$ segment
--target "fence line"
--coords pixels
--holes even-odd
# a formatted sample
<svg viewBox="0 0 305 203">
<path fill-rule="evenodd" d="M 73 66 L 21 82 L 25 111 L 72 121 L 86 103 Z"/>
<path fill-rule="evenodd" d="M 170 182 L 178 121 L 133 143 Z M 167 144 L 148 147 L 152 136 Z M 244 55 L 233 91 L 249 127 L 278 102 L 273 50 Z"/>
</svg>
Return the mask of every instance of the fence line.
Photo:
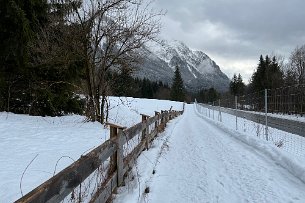
<svg viewBox="0 0 305 203">
<path fill-rule="evenodd" d="M 195 102 L 196 108 L 199 113 L 214 120 L 214 119 L 211 115 L 211 111 L 216 112 L 218 121 L 233 127 L 235 125 L 236 130 L 242 130 L 256 136 L 267 140 L 273 142 L 277 146 L 295 155 L 305 158 L 305 120 L 302 122 L 285 118 L 275 117 L 272 114 L 268 113 L 248 111 L 237 109 L 241 106 L 236 102 L 235 108 L 228 108 L 219 106 L 220 102 L 218 100 L 218 106 L 203 104 Z M 249 129 L 249 122 L 245 121 L 252 121 L 253 129 Z M 227 114 L 231 116 L 223 116 Z M 264 109 L 268 111 L 268 108 Z M 266 103 L 266 108 L 268 105 Z M 264 98 L 261 99 L 264 101 Z"/>
<path fill-rule="evenodd" d="M 276 128 L 277 129 L 294 134 L 304 137 L 305 137 L 305 123 L 303 122 L 296 121 L 282 118 L 271 117 L 268 113 L 267 117 L 268 121 L 268 127 Z M 218 112 L 218 114 L 225 113 L 227 113 L 237 117 L 245 119 L 264 125 L 266 124 L 266 115 L 252 112 L 235 109 L 226 108 L 222 107 L 209 105 L 200 103 L 199 105 L 200 105 L 206 108 L 211 109 Z"/>
<path fill-rule="evenodd" d="M 267 89 L 268 109 L 268 113 L 286 114 L 291 115 L 298 115 L 303 116 L 305 113 L 305 84 L 300 84 L 298 85 L 290 86 L 273 89 Z M 265 104 L 264 100 L 265 96 L 265 90 L 245 95 L 241 95 L 237 97 L 238 109 L 243 110 L 255 111 L 260 112 L 264 112 L 265 108 Z M 227 95 L 226 97 L 221 99 L 221 106 L 229 108 L 235 108 L 235 98 L 231 95 Z"/>
<path fill-rule="evenodd" d="M 146 115 L 142 115 L 142 122 L 135 125 L 127 129 L 118 125 L 110 124 L 110 139 L 105 142 L 87 154 L 81 157 L 75 162 L 15 202 L 18 203 L 50 203 L 59 202 L 65 199 L 72 191 L 72 195 L 74 198 L 74 191 L 77 187 L 81 187 L 86 180 L 97 171 L 105 174 L 105 178 L 101 181 L 99 186 L 94 189 L 96 190 L 90 198 L 90 202 L 99 203 L 103 203 L 110 199 L 113 191 L 124 183 L 124 177 L 135 163 L 135 161 L 142 151 L 149 148 L 150 142 L 156 137 L 158 133 L 163 131 L 168 121 L 182 114 L 184 110 L 184 103 L 183 106 L 183 111 L 161 111 L 161 113 L 156 112 L 155 117 L 150 117 Z M 99 171 L 99 168 L 106 162 L 109 161 L 108 170 Z M 81 189 L 80 188 L 78 199 L 79 203 L 84 198 L 81 193 Z M 131 144 L 131 149 L 125 153 L 129 144 L 134 139 L 134 144 Z"/>
</svg>

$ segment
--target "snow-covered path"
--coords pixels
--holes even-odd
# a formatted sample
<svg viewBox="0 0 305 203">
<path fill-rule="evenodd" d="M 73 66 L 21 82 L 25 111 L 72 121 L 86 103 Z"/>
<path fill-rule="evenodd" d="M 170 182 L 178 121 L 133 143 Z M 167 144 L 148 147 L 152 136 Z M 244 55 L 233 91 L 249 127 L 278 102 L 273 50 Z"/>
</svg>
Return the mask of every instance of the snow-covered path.
<svg viewBox="0 0 305 203">
<path fill-rule="evenodd" d="M 268 156 L 257 149 L 240 141 L 229 133 L 219 128 L 196 114 L 193 105 L 186 105 L 185 113 L 172 129 L 172 135 L 169 139 L 169 150 L 161 156 L 158 162 L 155 173 L 149 182 L 150 192 L 142 198 L 143 202 L 208 202 L 256 202 L 260 203 L 267 202 L 305 202 L 305 184 L 289 172 L 274 161 Z"/>
</svg>

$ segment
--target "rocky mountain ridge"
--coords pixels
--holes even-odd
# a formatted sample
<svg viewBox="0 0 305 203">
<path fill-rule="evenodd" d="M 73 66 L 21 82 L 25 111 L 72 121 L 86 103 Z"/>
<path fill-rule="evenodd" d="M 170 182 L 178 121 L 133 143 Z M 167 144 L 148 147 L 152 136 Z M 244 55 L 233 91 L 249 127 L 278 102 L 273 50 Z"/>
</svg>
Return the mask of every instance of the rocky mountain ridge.
<svg viewBox="0 0 305 203">
<path fill-rule="evenodd" d="M 139 52 L 143 59 L 143 62 L 135 73 L 135 77 L 144 78 L 144 77 L 154 81 L 160 80 L 166 83 L 171 84 L 175 69 L 178 67 L 181 73 L 186 89 L 191 92 L 196 92 L 201 89 L 213 87 L 219 91 L 227 91 L 229 86 L 230 79 L 221 71 L 219 66 L 208 56 L 204 52 L 200 51 L 192 50 L 182 42 L 178 41 L 163 41 L 160 43 L 152 43 L 143 48 Z"/>
</svg>

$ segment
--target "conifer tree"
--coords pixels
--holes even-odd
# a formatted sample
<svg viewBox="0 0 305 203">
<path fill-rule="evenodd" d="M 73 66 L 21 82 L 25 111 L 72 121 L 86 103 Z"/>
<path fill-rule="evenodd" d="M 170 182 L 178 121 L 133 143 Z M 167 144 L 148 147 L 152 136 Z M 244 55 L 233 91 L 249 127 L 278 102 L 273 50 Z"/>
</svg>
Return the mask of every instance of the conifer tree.
<svg viewBox="0 0 305 203">
<path fill-rule="evenodd" d="M 29 77 L 31 73 L 28 63 L 31 57 L 28 46 L 40 27 L 46 22 L 47 4 L 47 0 L 26 0 L 22 1 L 18 0 L 7 0 L 5 1 L 0 1 L 0 28 L 1 32 L 0 39 L 0 99 L 0 110 L 19 112 L 23 112 L 26 107 L 30 105 L 25 101 L 29 99 Z"/>
<path fill-rule="evenodd" d="M 236 96 L 238 95 L 242 95 L 244 93 L 245 85 L 243 81 L 242 77 L 239 73 L 238 75 L 238 77 L 235 73 L 230 83 L 230 90 L 231 94 Z"/>
<path fill-rule="evenodd" d="M 241 74 L 239 72 L 237 80 L 238 86 L 238 95 L 243 95 L 245 90 L 245 85 L 242 78 Z"/>
<path fill-rule="evenodd" d="M 230 82 L 230 91 L 232 95 L 237 95 L 237 78 L 236 74 L 234 74 L 232 80 Z"/>
<path fill-rule="evenodd" d="M 184 87 L 183 80 L 181 76 L 181 74 L 178 67 L 176 67 L 175 74 L 173 79 L 173 83 L 171 89 L 171 99 L 175 101 L 184 101 L 185 97 L 185 92 Z"/>
<path fill-rule="evenodd" d="M 57 0 L 48 1 L 46 0 L 9 0 L 0 2 L 0 30 L 4 31 L 0 38 L 0 70 L 0 110 L 10 111 L 17 113 L 25 113 L 33 115 L 60 115 L 71 112 L 78 113 L 82 113 L 80 104 L 74 93 L 76 84 L 79 80 L 82 73 L 82 59 L 73 52 L 71 44 L 71 37 L 75 36 L 76 25 L 70 24 L 63 21 L 64 17 L 69 11 L 63 7 L 63 1 Z M 61 10 L 61 15 L 55 11 Z M 63 48 L 63 44 L 70 45 Z"/>
<path fill-rule="evenodd" d="M 254 91 L 260 91 L 264 89 L 268 89 L 277 88 L 281 86 L 283 82 L 283 72 L 276 58 L 277 57 L 272 57 L 272 60 L 267 54 L 264 59 L 262 55 L 261 54 L 258 66 L 256 70 L 253 74 L 251 80 L 252 78 L 251 85 Z"/>
</svg>

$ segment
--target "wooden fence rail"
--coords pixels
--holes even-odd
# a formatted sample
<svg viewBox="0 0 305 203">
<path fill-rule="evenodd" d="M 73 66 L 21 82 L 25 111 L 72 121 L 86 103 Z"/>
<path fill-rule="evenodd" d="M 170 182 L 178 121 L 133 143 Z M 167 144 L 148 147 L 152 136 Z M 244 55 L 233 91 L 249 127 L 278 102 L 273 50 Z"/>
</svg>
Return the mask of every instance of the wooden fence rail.
<svg viewBox="0 0 305 203">
<path fill-rule="evenodd" d="M 150 143 L 158 133 L 162 131 L 169 120 L 182 114 L 184 111 L 161 111 L 161 113 L 156 112 L 155 117 L 150 117 L 146 115 L 142 115 L 142 122 L 135 125 L 127 129 L 118 125 L 110 124 L 110 139 L 106 141 L 102 144 L 87 154 L 81 157 L 75 162 L 21 198 L 15 202 L 18 203 L 53 203 L 62 201 L 77 187 L 99 167 L 103 163 L 110 158 L 110 164 L 108 170 L 107 177 L 93 196 L 90 201 L 94 203 L 103 203 L 110 199 L 115 188 L 123 184 L 124 176 L 134 164 L 136 159 L 144 149 L 148 149 Z M 141 133 L 141 141 L 125 158 L 123 155 L 123 147 L 125 143 Z"/>
</svg>

